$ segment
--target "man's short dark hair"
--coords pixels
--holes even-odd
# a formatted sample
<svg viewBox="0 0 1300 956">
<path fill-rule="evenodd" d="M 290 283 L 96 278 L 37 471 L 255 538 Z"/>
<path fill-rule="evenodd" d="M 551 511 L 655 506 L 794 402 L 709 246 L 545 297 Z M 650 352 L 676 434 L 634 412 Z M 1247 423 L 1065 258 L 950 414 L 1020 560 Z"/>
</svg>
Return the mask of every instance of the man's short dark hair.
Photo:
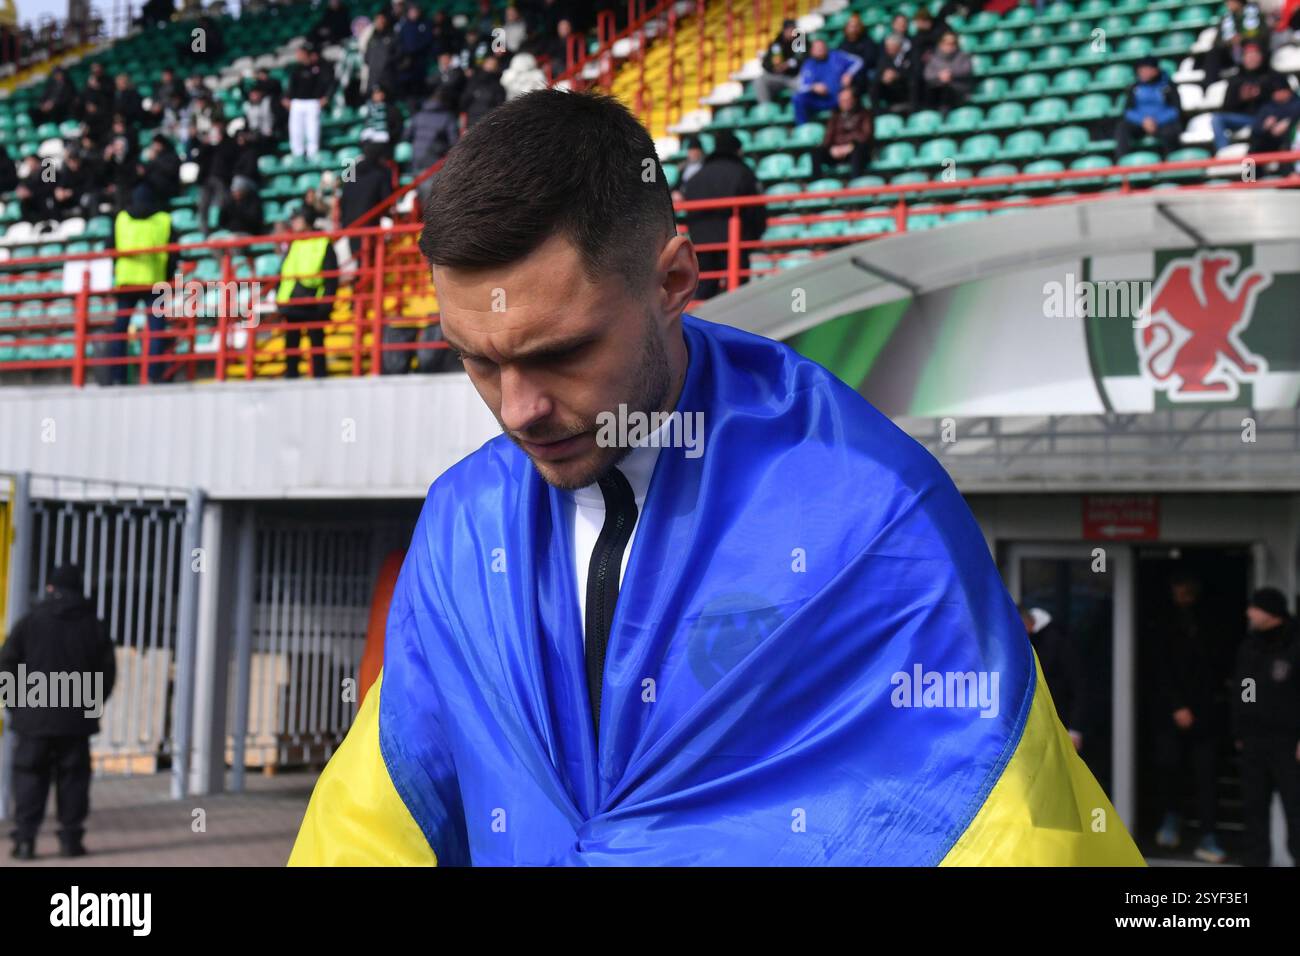
<svg viewBox="0 0 1300 956">
<path fill-rule="evenodd" d="M 587 277 L 594 282 L 612 273 L 622 276 L 628 290 L 640 290 L 648 280 L 659 250 L 675 233 L 671 193 L 647 130 L 619 101 L 607 95 L 546 89 L 528 93 L 492 110 L 473 126 L 448 155 L 442 169 L 432 177 L 419 247 L 431 265 L 472 269 L 508 264 L 524 259 L 553 234 L 561 233 L 579 250 Z"/>
</svg>

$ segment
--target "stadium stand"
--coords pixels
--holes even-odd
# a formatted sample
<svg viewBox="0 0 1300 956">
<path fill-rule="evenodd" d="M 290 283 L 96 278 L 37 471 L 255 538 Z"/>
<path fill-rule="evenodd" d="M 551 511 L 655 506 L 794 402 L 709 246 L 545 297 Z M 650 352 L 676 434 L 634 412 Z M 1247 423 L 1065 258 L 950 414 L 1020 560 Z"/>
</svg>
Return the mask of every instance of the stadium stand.
<svg viewBox="0 0 1300 956">
<path fill-rule="evenodd" d="M 445 108 L 464 125 L 504 99 L 544 84 L 608 90 L 628 104 L 651 129 L 684 226 L 740 206 L 687 200 L 691 139 L 708 154 L 722 133 L 735 138 L 768 213 L 764 231 L 702 246 L 705 255 L 726 253 L 726 268 L 706 266 L 729 287 L 767 272 L 797 267 L 828 249 L 901 230 L 918 230 L 1130 190 L 1291 183 L 1293 162 L 1271 162 L 1242 176 L 1244 153 L 1290 149 L 1296 120 L 1282 104 L 1285 130 L 1264 147 L 1247 122 L 1216 156 L 1212 116 L 1223 109 L 1233 66 L 1214 60 L 1227 15 L 1219 0 L 1061 0 L 1041 6 L 949 2 L 932 12 L 910 1 L 600 4 L 574 25 L 523 18 L 503 3 L 435 2 L 425 20 L 430 39 L 410 30 L 427 74 L 412 81 L 399 65 L 406 24 L 393 28 L 392 50 L 372 40 L 369 3 L 337 0 L 325 9 L 294 2 L 152 25 L 75 62 L 65 74 L 77 97 L 63 116 L 45 110 L 54 80 L 22 86 L 0 101 L 0 136 L 17 168 L 18 189 L 0 193 L 0 375 L 40 380 L 109 381 L 114 342 L 126 341 L 131 365 L 148 352 L 142 317 L 122 336 L 110 332 L 118 309 L 102 279 L 84 283 L 94 261 L 113 257 L 114 214 L 128 199 L 127 175 L 114 194 L 100 165 L 100 196 L 41 200 L 22 187 L 48 172 L 53 190 L 77 190 L 76 152 L 97 156 L 102 143 L 124 136 L 126 153 L 160 151 L 180 161 L 173 195 L 164 197 L 183 281 L 202 284 L 197 317 L 172 316 L 164 378 L 279 376 L 287 370 L 283 337 L 268 299 L 279 282 L 288 213 L 304 203 L 338 252 L 324 345 L 330 375 L 437 369 L 436 302 L 417 249 L 419 187 L 448 145 L 416 158 L 409 128 L 416 113 L 436 126 L 440 107 L 424 94 L 454 91 Z M 787 16 L 796 19 L 801 62 L 817 45 L 899 52 L 903 96 L 871 108 L 869 151 L 860 174 L 823 150 L 833 118 L 824 109 L 797 125 L 788 88 L 760 96 L 767 52 Z M 281 104 L 303 47 L 318 40 L 328 91 L 315 155 L 291 151 Z M 1155 75 L 1149 89 L 1173 103 L 1174 143 L 1138 126 L 1121 130 L 1139 68 Z M 1287 24 L 1279 21 L 1260 41 L 1282 86 L 1294 89 L 1300 56 Z M 947 30 L 958 37 L 952 61 L 969 63 L 970 77 L 942 95 L 924 68 Z M 139 114 L 113 130 L 84 110 L 88 86 L 132 78 L 100 114 L 128 106 Z M 219 190 L 210 192 L 206 128 L 224 125 L 237 142 Z M 240 322 L 215 321 L 223 282 L 240 283 Z M 273 135 L 252 136 L 260 99 L 272 102 Z M 380 103 L 369 96 L 372 68 L 390 78 L 393 95 Z M 860 70 L 874 79 L 889 68 L 884 52 Z M 357 175 L 379 191 L 346 188 Z M 862 103 L 873 83 L 854 81 Z M 172 111 L 172 91 L 192 104 Z M 104 165 L 130 165 L 113 153 Z"/>
</svg>

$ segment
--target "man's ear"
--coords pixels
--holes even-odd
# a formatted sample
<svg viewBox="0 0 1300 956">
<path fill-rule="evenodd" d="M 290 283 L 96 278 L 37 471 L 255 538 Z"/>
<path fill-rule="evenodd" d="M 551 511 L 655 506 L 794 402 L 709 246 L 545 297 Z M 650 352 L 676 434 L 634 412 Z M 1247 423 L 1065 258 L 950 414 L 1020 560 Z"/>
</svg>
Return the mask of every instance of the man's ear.
<svg viewBox="0 0 1300 956">
<path fill-rule="evenodd" d="M 660 254 L 657 273 L 659 283 L 658 292 L 661 311 L 665 314 L 676 317 L 683 312 L 693 296 L 699 280 L 699 263 L 693 244 L 687 236 L 678 235 L 669 240 Z"/>
</svg>

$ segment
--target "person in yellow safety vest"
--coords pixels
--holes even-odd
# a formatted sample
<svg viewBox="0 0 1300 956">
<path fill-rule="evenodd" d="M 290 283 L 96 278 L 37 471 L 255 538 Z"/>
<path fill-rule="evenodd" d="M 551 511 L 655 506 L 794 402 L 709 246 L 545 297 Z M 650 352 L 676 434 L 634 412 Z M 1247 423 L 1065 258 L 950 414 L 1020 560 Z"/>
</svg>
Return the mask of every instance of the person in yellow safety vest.
<svg viewBox="0 0 1300 956">
<path fill-rule="evenodd" d="M 165 345 L 166 315 L 152 289 L 155 283 L 169 281 L 177 266 L 175 251 L 116 256 L 114 268 L 114 286 L 116 291 L 116 309 L 113 332 L 121 337 L 109 342 L 105 351 L 109 358 L 122 359 L 126 353 L 125 335 L 137 306 L 143 304 L 151 336 L 148 351 L 148 378 L 151 383 L 161 381 L 164 365 L 155 359 L 163 353 Z M 170 214 L 160 208 L 150 187 L 142 183 L 134 188 L 129 205 L 117 214 L 110 248 L 122 252 L 168 245 L 174 241 Z M 108 384 L 126 384 L 126 363 L 109 366 Z"/>
<path fill-rule="evenodd" d="M 324 349 L 324 328 L 329 319 L 338 283 L 338 262 L 330 238 L 321 236 L 295 239 L 291 244 L 281 265 L 281 278 L 276 295 L 280 313 L 285 323 L 286 378 L 297 378 L 299 374 L 299 359 L 297 355 L 301 339 L 300 324 L 308 324 L 306 331 L 310 344 L 310 358 L 312 378 L 324 378 L 327 373 Z M 290 218 L 290 229 L 297 233 L 311 232 L 314 228 L 302 206 L 296 206 Z"/>
</svg>

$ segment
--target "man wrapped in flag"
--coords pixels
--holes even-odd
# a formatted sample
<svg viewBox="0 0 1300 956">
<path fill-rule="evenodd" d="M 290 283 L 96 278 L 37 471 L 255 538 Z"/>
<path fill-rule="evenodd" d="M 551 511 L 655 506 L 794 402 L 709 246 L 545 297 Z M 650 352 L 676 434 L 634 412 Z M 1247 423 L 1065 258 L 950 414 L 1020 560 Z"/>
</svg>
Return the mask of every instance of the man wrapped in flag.
<svg viewBox="0 0 1300 956">
<path fill-rule="evenodd" d="M 545 90 L 514 99 L 475 124 L 434 178 L 421 247 L 433 270 L 445 336 L 505 432 L 447 471 L 431 487 L 392 597 L 382 674 L 316 786 L 290 864 L 721 865 L 1141 864 L 1129 834 L 1061 727 L 1015 606 L 1003 588 L 978 527 L 949 478 L 924 450 L 824 369 L 780 344 L 684 314 L 699 277 L 690 239 L 676 235 L 668 187 L 646 130 L 612 98 Z"/>
</svg>

